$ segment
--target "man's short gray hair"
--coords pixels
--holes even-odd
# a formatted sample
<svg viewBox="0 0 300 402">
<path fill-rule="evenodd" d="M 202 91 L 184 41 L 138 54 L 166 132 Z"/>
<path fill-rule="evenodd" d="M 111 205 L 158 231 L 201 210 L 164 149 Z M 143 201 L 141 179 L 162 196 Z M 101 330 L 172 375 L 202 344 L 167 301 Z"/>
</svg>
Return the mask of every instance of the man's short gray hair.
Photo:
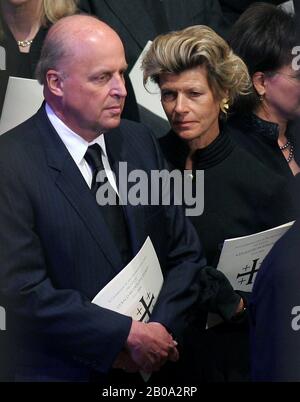
<svg viewBox="0 0 300 402">
<path fill-rule="evenodd" d="M 36 68 L 35 75 L 40 84 L 44 85 L 46 82 L 46 78 L 47 72 L 51 69 L 58 70 L 61 62 L 70 56 L 70 48 L 67 44 L 65 38 L 62 38 L 57 35 L 53 35 L 53 37 L 47 37 L 44 43 L 39 61 Z"/>
</svg>

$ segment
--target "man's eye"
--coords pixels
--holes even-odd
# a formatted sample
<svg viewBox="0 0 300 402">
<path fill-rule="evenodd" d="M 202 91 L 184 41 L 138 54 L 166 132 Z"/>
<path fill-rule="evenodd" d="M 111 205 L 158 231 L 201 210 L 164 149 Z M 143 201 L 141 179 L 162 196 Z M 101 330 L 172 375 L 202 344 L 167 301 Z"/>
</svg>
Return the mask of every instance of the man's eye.
<svg viewBox="0 0 300 402">
<path fill-rule="evenodd" d="M 102 74 L 104 75 L 100 75 L 98 78 L 99 81 L 106 81 L 108 78 L 108 74 Z"/>
<path fill-rule="evenodd" d="M 92 82 L 93 81 L 97 83 L 105 83 L 109 78 L 109 74 L 102 74 L 100 75 L 95 76 L 92 78 Z"/>
<path fill-rule="evenodd" d="M 190 94 L 191 97 L 197 97 L 201 95 L 201 93 L 196 91 L 191 91 Z"/>
</svg>

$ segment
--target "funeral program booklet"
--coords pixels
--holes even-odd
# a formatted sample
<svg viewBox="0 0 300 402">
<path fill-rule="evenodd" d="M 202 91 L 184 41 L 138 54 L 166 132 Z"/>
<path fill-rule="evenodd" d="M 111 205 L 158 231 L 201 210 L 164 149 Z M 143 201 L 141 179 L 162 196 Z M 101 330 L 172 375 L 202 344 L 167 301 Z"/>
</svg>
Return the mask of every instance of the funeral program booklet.
<svg viewBox="0 0 300 402">
<path fill-rule="evenodd" d="M 294 221 L 293 221 L 265 231 L 260 232 L 247 236 L 229 239 L 225 240 L 220 257 L 217 269 L 223 272 L 230 282 L 233 288 L 240 291 L 251 292 L 253 287 L 254 281 L 262 262 L 278 239 L 284 235 L 289 228 L 293 225 Z M 222 319 L 218 314 L 209 313 L 207 321 L 207 328 L 210 328 L 224 321 Z"/>
<path fill-rule="evenodd" d="M 135 320 L 146 322 L 150 317 L 152 311 L 158 297 L 163 284 L 163 277 L 159 262 L 151 240 L 148 236 L 146 241 L 138 253 L 127 266 L 114 277 L 95 297 L 92 302 L 100 306 L 120 313 L 131 317 Z"/>
<path fill-rule="evenodd" d="M 144 244 L 138 253 L 126 267 L 109 282 L 95 297 L 92 302 L 100 306 L 120 313 L 131 317 L 135 320 L 145 322 L 149 320 L 151 313 L 156 302 L 163 284 L 163 277 L 159 261 L 149 235 Z M 150 378 L 150 374 L 141 372 L 142 377 L 146 381 Z"/>
<path fill-rule="evenodd" d="M 247 236 L 225 240 L 220 257 L 217 269 L 223 272 L 229 280 L 234 289 L 240 291 L 251 292 L 256 275 L 262 262 L 273 246 L 281 236 L 285 234 L 288 229 L 292 226 L 294 222 L 290 222 L 271 229 Z"/>
</svg>

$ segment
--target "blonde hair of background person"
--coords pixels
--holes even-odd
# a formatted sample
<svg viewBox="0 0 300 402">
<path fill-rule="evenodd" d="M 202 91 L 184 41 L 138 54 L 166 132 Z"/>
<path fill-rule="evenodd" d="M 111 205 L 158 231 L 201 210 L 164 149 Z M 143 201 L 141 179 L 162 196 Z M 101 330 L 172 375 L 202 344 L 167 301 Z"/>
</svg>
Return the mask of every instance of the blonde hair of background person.
<svg viewBox="0 0 300 402">
<path fill-rule="evenodd" d="M 228 102 L 228 107 L 232 104 L 238 95 L 243 95 L 248 93 L 250 86 L 248 70 L 244 62 L 237 56 L 232 51 L 226 41 L 217 34 L 210 28 L 204 25 L 195 25 L 179 31 L 174 31 L 166 34 L 160 35 L 154 40 L 149 50 L 143 60 L 142 65 L 145 87 L 149 78 L 158 85 L 159 83 L 160 75 L 165 73 L 178 74 L 186 70 L 194 68 L 198 66 L 205 66 L 207 73 L 207 80 L 215 97 L 221 99 L 226 98 Z"/>
<path fill-rule="evenodd" d="M 77 7 L 79 0 L 41 0 L 40 26 L 46 26 L 54 23 L 63 17 L 75 14 L 78 9 Z M 3 30 L 1 24 L 1 19 L 0 22 L 0 40 L 3 36 Z M 0 6 L 3 4 L 5 0 L 0 0 Z"/>
</svg>

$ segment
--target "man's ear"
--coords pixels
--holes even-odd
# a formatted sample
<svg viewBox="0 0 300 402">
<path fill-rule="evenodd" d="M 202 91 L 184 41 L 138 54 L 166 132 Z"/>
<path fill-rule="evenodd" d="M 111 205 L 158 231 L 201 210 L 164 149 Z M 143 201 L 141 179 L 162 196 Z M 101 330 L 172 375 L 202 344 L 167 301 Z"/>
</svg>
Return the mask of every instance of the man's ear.
<svg viewBox="0 0 300 402">
<path fill-rule="evenodd" d="M 252 82 L 255 89 L 259 96 L 264 96 L 266 91 L 265 86 L 265 74 L 262 72 L 256 72 L 252 77 Z"/>
<path fill-rule="evenodd" d="M 54 95 L 59 97 L 63 96 L 63 81 L 62 74 L 55 70 L 49 70 L 46 74 L 46 78 L 48 90 Z"/>
</svg>

